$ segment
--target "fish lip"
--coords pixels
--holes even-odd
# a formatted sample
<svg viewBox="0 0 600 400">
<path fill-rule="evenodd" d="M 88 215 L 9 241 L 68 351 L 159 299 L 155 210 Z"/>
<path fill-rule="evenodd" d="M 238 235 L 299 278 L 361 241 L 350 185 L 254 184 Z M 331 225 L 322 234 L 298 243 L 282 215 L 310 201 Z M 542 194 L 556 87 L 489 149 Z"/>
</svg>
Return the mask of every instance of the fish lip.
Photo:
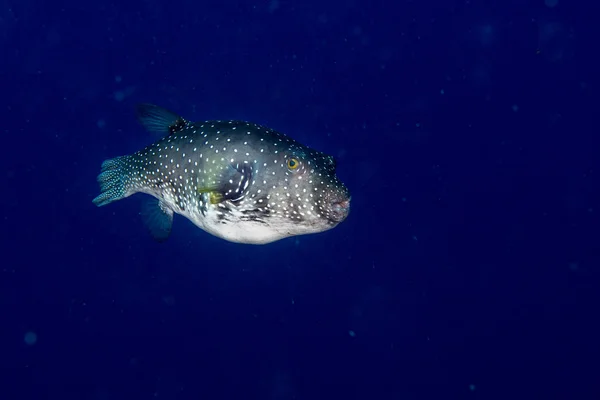
<svg viewBox="0 0 600 400">
<path fill-rule="evenodd" d="M 348 217 L 350 210 L 351 197 L 349 196 L 345 199 L 340 201 L 332 202 L 330 208 L 330 219 L 332 222 L 339 223 L 343 221 Z"/>
</svg>

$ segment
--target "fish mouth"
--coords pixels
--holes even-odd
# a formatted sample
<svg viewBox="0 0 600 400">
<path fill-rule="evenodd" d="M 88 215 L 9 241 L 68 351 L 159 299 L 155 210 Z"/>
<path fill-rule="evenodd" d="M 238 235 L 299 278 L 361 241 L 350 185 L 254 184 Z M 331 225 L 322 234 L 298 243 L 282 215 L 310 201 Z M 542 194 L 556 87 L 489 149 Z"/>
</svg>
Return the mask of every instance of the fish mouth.
<svg viewBox="0 0 600 400">
<path fill-rule="evenodd" d="M 350 210 L 350 205 L 351 197 L 349 197 L 340 201 L 334 202 L 331 204 L 329 216 L 331 221 L 336 222 L 334 223 L 339 223 L 346 219 L 349 214 Z"/>
</svg>

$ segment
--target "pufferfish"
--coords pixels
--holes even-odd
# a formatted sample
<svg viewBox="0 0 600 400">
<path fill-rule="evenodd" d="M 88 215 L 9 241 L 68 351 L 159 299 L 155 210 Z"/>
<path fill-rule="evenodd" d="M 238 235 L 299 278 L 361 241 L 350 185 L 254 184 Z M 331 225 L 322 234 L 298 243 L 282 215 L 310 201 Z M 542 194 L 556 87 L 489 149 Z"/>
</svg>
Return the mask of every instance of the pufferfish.
<svg viewBox="0 0 600 400">
<path fill-rule="evenodd" d="M 251 244 L 267 244 L 284 238 L 330 230 L 346 219 L 349 213 L 351 196 L 347 188 L 336 176 L 336 163 L 333 157 L 310 148 L 277 131 L 254 123 L 241 121 L 219 121 L 191 122 L 172 112 L 151 104 L 137 105 L 137 118 L 147 130 L 164 134 L 161 139 L 137 152 L 103 161 L 98 179 L 101 192 L 92 202 L 100 207 L 140 192 L 153 196 L 144 206 L 141 214 L 153 237 L 160 242 L 166 240 L 171 232 L 174 213 L 180 214 L 208 233 L 231 242 Z"/>
</svg>

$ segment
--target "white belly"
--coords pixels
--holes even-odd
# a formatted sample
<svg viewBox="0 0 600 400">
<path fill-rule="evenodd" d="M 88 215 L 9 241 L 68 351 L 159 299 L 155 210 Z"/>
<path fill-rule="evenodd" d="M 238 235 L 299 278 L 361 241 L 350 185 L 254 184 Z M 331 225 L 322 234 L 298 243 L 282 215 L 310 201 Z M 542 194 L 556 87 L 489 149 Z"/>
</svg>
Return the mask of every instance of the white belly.
<svg viewBox="0 0 600 400">
<path fill-rule="evenodd" d="M 260 222 L 248 220 L 244 220 L 241 212 L 237 212 L 235 207 L 232 208 L 227 221 L 223 222 L 219 217 L 220 209 L 215 205 L 209 205 L 204 216 L 195 206 L 186 206 L 185 212 L 176 206 L 173 198 L 167 193 L 163 193 L 162 199 L 174 212 L 183 216 L 190 220 L 199 228 L 215 236 L 231 242 L 249 244 L 266 244 L 293 236 L 322 232 L 333 228 L 328 225 L 300 225 L 284 218 L 270 217 L 266 222 Z M 155 193 L 149 193 L 156 197 L 161 198 Z"/>
<path fill-rule="evenodd" d="M 222 222 L 217 215 L 218 211 L 215 206 L 211 206 L 204 217 L 200 212 L 193 211 L 181 213 L 200 228 L 213 235 L 231 242 L 250 244 L 267 244 L 292 235 L 286 234 L 278 229 L 273 229 L 270 225 L 254 221 Z M 238 220 L 233 213 L 233 220 Z"/>
</svg>

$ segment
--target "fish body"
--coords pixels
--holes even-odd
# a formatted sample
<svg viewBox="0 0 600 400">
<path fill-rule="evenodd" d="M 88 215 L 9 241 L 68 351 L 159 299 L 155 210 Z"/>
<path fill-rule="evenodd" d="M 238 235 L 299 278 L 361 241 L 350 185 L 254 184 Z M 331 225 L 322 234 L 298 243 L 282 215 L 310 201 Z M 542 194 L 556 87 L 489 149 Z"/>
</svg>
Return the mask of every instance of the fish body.
<svg viewBox="0 0 600 400">
<path fill-rule="evenodd" d="M 153 237 L 160 241 L 167 239 L 171 231 L 173 214 L 180 214 L 208 233 L 232 242 L 254 244 L 267 244 L 287 237 L 321 232 L 334 228 L 348 216 L 350 204 L 350 192 L 336 175 L 336 164 L 333 157 L 310 148 L 275 130 L 253 123 L 241 121 L 215 121 L 191 122 L 174 113 L 154 105 L 142 104 L 137 107 L 138 120 L 149 130 L 163 132 L 164 137 L 134 154 L 118 157 L 104 161 L 98 176 L 101 192 L 93 201 L 99 207 L 138 193 L 145 193 L 156 199 L 146 203 L 141 213 Z"/>
</svg>

